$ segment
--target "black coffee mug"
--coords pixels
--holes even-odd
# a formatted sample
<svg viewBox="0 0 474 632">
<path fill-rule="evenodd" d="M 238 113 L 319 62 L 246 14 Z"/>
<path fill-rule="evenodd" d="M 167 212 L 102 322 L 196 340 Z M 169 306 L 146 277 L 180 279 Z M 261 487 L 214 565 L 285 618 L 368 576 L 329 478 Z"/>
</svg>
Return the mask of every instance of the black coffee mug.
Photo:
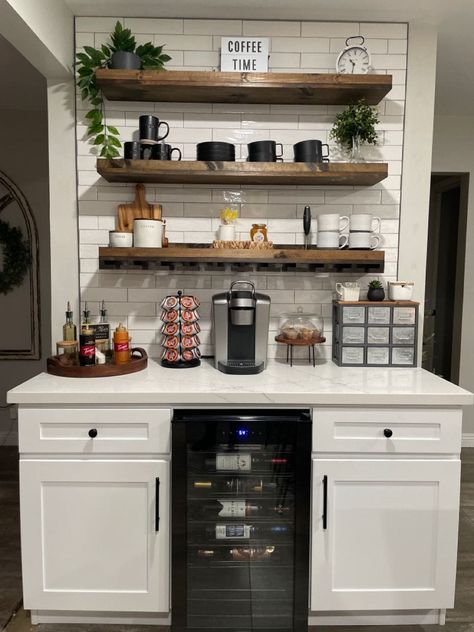
<svg viewBox="0 0 474 632">
<path fill-rule="evenodd" d="M 151 160 L 152 158 L 152 151 L 155 146 L 158 146 L 153 144 L 145 143 L 140 143 L 140 158 L 143 160 Z"/>
<path fill-rule="evenodd" d="M 127 159 L 137 160 L 141 159 L 141 146 L 139 142 L 135 141 L 124 142 L 124 158 Z"/>
<path fill-rule="evenodd" d="M 248 144 L 248 161 L 265 162 L 269 162 L 282 161 L 283 145 L 272 140 L 268 140 L 266 141 L 256 141 Z M 279 145 L 281 153 L 277 155 L 277 147 Z"/>
<path fill-rule="evenodd" d="M 182 158 L 182 154 L 180 148 L 173 148 L 168 144 L 160 144 L 154 145 L 152 147 L 151 157 L 155 160 L 172 160 L 172 153 L 177 152 L 179 156 L 177 159 L 179 162 Z"/>
<path fill-rule="evenodd" d="M 294 162 L 329 162 L 329 145 L 321 142 L 320 140 L 307 140 L 294 144 Z M 327 147 L 327 154 L 323 156 L 323 147 Z"/>
<path fill-rule="evenodd" d="M 160 122 L 159 118 L 153 115 L 141 115 L 139 118 L 139 125 L 140 141 L 159 141 L 165 139 L 169 133 L 169 126 L 167 122 L 163 121 Z M 159 129 L 162 125 L 166 126 L 166 132 L 163 136 L 159 136 Z"/>
</svg>

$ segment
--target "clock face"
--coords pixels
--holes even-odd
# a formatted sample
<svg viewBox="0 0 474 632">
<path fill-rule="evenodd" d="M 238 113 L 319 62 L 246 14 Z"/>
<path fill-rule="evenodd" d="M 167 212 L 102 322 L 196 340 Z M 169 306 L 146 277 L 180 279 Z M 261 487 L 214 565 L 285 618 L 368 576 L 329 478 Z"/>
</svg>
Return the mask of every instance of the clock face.
<svg viewBox="0 0 474 632">
<path fill-rule="evenodd" d="M 339 55 L 337 62 L 337 72 L 344 74 L 367 74 L 370 66 L 370 57 L 368 51 L 364 48 L 360 46 L 353 46 L 345 49 Z"/>
</svg>

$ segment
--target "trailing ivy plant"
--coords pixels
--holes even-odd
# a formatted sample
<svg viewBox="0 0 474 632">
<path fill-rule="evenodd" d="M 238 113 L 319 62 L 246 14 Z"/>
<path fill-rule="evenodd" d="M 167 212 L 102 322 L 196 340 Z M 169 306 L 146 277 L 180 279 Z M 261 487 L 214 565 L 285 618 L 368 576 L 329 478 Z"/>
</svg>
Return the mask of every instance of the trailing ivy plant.
<svg viewBox="0 0 474 632">
<path fill-rule="evenodd" d="M 116 127 L 107 124 L 106 118 L 104 98 L 96 79 L 96 69 L 108 67 L 113 54 L 119 51 L 134 53 L 140 57 L 141 63 L 141 68 L 164 70 L 165 63 L 172 58 L 163 52 L 163 46 L 155 47 L 150 41 L 137 47 L 135 38 L 132 34 L 130 29 L 124 28 L 118 20 L 111 36 L 111 43 L 101 45 L 100 50 L 90 46 L 84 46 L 84 52 L 77 53 L 77 84 L 80 89 L 82 99 L 90 102 L 92 109 L 87 112 L 86 117 L 88 122 L 87 135 L 94 138 L 93 144 L 101 147 L 100 156 L 108 158 L 119 156 L 119 150 L 122 146 L 119 137 L 119 132 Z"/>
<path fill-rule="evenodd" d="M 377 108 L 366 104 L 363 99 L 354 104 L 350 105 L 343 111 L 337 114 L 334 125 L 330 133 L 330 137 L 335 140 L 342 147 L 348 150 L 352 150 L 354 141 L 375 145 L 377 144 L 377 133 L 374 126 L 379 122 Z"/>
</svg>

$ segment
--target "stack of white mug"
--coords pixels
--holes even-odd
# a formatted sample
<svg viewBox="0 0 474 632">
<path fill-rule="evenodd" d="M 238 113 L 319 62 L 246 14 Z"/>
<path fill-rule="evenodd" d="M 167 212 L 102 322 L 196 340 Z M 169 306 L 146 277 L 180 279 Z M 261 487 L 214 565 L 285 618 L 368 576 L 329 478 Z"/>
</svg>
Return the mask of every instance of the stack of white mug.
<svg viewBox="0 0 474 632">
<path fill-rule="evenodd" d="M 354 214 L 350 217 L 336 214 L 321 214 L 317 216 L 317 247 L 321 249 L 341 249 L 347 246 L 352 249 L 374 249 L 378 247 L 381 241 L 380 229 L 381 221 L 380 217 L 374 217 L 370 214 Z M 349 235 L 343 233 L 349 226 Z M 376 227 L 374 231 L 372 229 L 373 222 L 376 222 Z"/>
<path fill-rule="evenodd" d="M 381 221 L 380 217 L 374 216 L 370 214 L 353 214 L 350 218 L 349 248 L 354 249 L 375 249 L 380 245 L 381 239 L 380 231 Z M 374 230 L 372 229 L 374 222 L 376 226 Z"/>
<path fill-rule="evenodd" d="M 349 237 L 342 233 L 349 225 L 349 217 L 336 214 L 319 214 L 317 217 L 317 247 L 321 249 L 337 249 L 343 248 L 348 245 Z"/>
</svg>

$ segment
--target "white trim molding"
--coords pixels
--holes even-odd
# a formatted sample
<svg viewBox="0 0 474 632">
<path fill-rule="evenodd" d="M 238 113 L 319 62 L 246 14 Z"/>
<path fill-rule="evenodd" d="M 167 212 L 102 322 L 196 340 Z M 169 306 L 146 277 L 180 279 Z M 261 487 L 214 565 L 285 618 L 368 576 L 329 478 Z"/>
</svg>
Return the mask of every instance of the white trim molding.
<svg viewBox="0 0 474 632">
<path fill-rule="evenodd" d="M 462 448 L 474 448 L 474 433 L 463 433 L 462 436 Z"/>
</svg>

